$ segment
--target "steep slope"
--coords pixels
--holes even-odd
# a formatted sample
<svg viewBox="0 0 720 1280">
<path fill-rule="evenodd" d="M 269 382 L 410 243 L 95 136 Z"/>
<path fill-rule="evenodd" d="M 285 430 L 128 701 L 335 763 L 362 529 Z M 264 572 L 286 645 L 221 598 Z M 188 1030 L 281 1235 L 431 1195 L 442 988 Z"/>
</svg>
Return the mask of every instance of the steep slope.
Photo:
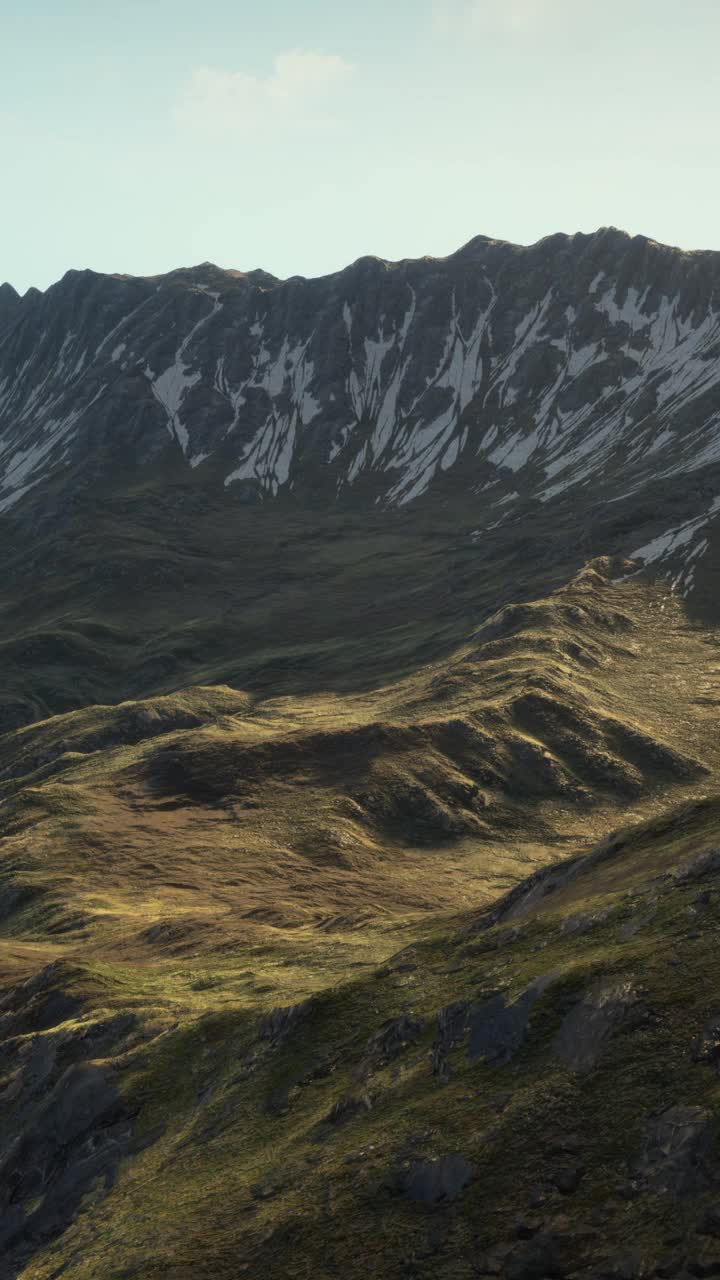
<svg viewBox="0 0 720 1280">
<path fill-rule="evenodd" d="M 127 1276 L 228 1279 L 237 1275 L 419 1277 L 683 1277 L 715 1274 L 720 1263 L 717 1194 L 720 1175 L 717 970 L 719 804 L 717 799 L 676 809 L 647 824 L 620 832 L 579 858 L 532 881 L 483 914 L 470 913 L 323 995 L 267 1012 L 217 1000 L 210 977 L 195 982 L 197 1006 L 164 1000 L 128 1011 L 128 973 L 95 964 L 51 966 L 4 997 L 5 1111 L 23 1143 L 5 1159 L 3 1237 L 10 1274 L 30 1280 Z M 49 1128 L 63 1145 L 61 1158 L 45 1136 Z"/>
<path fill-rule="evenodd" d="M 371 1232 L 362 1267 L 379 1276 L 478 1273 L 477 1250 L 490 1251 L 489 1269 L 520 1264 L 532 1237 L 560 1276 L 620 1244 L 627 1213 L 613 1199 L 648 1161 L 647 1187 L 656 1187 L 652 1108 L 677 1086 L 656 1086 L 704 1001 L 698 983 L 681 1013 L 656 951 L 685 922 L 696 870 L 676 882 L 669 873 L 716 840 L 717 802 L 704 799 L 718 771 L 716 636 L 690 623 L 668 585 L 613 580 L 626 565 L 600 560 L 547 598 L 499 610 L 447 656 L 372 689 L 270 697 L 216 686 L 66 713 L 0 736 L 0 833 L 3 877 L 0 901 L 0 1105 L 6 1137 L 0 1172 L 5 1263 L 12 1277 L 211 1276 L 354 1273 L 361 1237 Z M 641 1112 L 633 1126 L 612 1100 L 617 1086 L 592 1070 L 607 1041 L 616 1073 L 627 1059 L 609 1043 L 616 1025 L 639 1035 L 638 1055 L 672 1032 L 650 1074 L 639 1072 L 632 1095 Z M 690 1110 L 689 1151 L 709 1141 L 714 1079 L 701 1067 L 682 1101 Z M 654 1191 L 635 1208 L 641 1240 L 664 1209 Z M 704 1167 L 683 1213 L 698 1221 L 713 1179 Z M 613 824 L 645 821 L 637 833 L 591 846 Z M 594 1002 L 610 983 L 608 1023 L 594 1030 Z M 463 1056 L 461 1043 L 500 1035 L 499 1048 Z M 587 1106 L 608 1118 L 602 1143 L 588 1132 Z M 510 1179 L 496 1163 L 503 1148 L 525 1172 Z M 703 946 L 712 946 L 714 912 L 703 905 Z M 604 1216 L 588 1229 L 585 1216 L 599 1195 Z M 531 871 L 531 882 L 492 905 Z"/>
<path fill-rule="evenodd" d="M 527 249 L 479 237 L 449 259 L 388 263 L 368 258 L 327 279 L 278 281 L 264 273 L 225 272 L 210 264 L 147 280 L 74 271 L 45 293 L 5 299 L 0 351 L 0 427 L 2 506 L 8 512 L 35 496 L 35 518 L 41 518 L 42 486 L 51 479 L 68 493 L 88 485 L 107 487 L 116 471 L 134 473 L 158 463 L 203 469 L 210 484 L 251 500 L 288 491 L 304 502 L 406 505 L 429 491 L 475 493 L 478 529 L 508 518 L 518 500 L 549 504 L 564 494 L 576 502 L 598 497 L 653 502 L 659 485 L 679 487 L 684 497 L 672 526 L 664 513 L 641 511 L 638 525 L 656 516 L 652 536 L 620 549 L 654 561 L 682 548 L 684 557 L 698 553 L 703 525 L 716 513 L 716 489 L 696 482 L 718 463 L 720 411 L 720 255 L 683 252 L 607 229 L 594 235 L 554 236 Z"/>
</svg>

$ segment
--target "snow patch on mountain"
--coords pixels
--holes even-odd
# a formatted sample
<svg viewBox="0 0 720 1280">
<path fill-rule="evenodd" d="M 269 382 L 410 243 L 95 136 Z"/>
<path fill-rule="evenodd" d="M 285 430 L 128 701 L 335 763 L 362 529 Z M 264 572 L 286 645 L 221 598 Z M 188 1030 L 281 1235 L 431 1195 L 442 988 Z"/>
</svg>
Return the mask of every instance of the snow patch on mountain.
<svg viewBox="0 0 720 1280">
<path fill-rule="evenodd" d="M 717 496 L 702 514 L 665 531 L 631 553 L 630 559 L 642 561 L 643 567 L 660 565 L 666 562 L 669 568 L 674 567 L 673 588 L 687 594 L 693 584 L 696 563 L 708 549 L 708 541 L 705 532 L 712 519 L 720 510 L 720 496 Z"/>
<path fill-rule="evenodd" d="M 328 485 L 328 500 L 371 479 L 373 502 L 403 506 L 426 494 L 436 482 L 482 495 L 488 527 L 505 513 L 497 505 L 508 490 L 549 503 L 585 485 L 607 499 L 720 463 L 720 285 L 708 283 L 710 267 L 678 253 L 668 268 L 652 248 L 615 272 L 604 240 L 597 252 L 586 238 L 567 270 L 574 241 L 566 241 L 557 269 L 545 250 L 488 249 L 488 257 L 405 264 L 259 289 L 245 278 L 223 282 L 179 273 L 159 281 L 92 281 L 93 311 L 78 308 L 76 281 L 64 304 L 61 285 L 33 306 L 22 303 L 0 346 L 0 502 L 18 502 L 30 485 L 66 466 L 78 465 L 95 440 L 116 439 L 132 421 L 139 466 L 171 433 L 191 468 L 216 457 L 227 486 L 245 481 L 255 494 L 274 495 L 309 476 L 314 490 Z M 689 520 L 643 543 L 657 564 L 695 546 Z"/>
<path fill-rule="evenodd" d="M 61 449 L 63 443 L 72 431 L 80 415 L 79 409 L 68 414 L 64 421 L 49 420 L 40 433 L 33 433 L 33 438 L 19 448 L 0 446 L 0 465 L 2 469 L 0 480 L 0 510 L 7 510 L 18 502 L 41 477 L 35 474 L 44 462 L 54 453 Z"/>
<path fill-rule="evenodd" d="M 201 317 L 190 330 L 177 350 L 174 361 L 159 375 L 155 377 L 148 365 L 145 370 L 145 375 L 150 381 L 153 394 L 166 411 L 170 434 L 176 439 L 186 457 L 189 449 L 190 434 L 188 428 L 181 419 L 180 410 L 186 394 L 203 379 L 202 371 L 191 372 L 192 364 L 185 361 L 185 355 L 197 333 L 223 308 L 219 293 L 209 293 L 205 296 L 213 298 L 213 308 L 209 313 Z"/>
</svg>

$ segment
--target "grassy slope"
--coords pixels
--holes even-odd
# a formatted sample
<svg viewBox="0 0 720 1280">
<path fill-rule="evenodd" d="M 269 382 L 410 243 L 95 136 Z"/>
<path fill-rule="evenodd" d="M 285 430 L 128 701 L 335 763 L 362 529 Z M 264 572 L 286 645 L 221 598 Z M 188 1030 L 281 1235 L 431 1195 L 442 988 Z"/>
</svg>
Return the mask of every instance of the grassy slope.
<svg viewBox="0 0 720 1280">
<path fill-rule="evenodd" d="M 18 1031 L 4 1060 L 7 1132 L 27 1123 L 27 1079 L 16 1065 L 35 1034 L 61 1046 L 57 1070 L 78 1051 L 110 1072 L 147 1148 L 124 1156 L 111 1194 L 94 1184 L 74 1225 L 11 1264 L 27 1280 L 132 1276 L 338 1275 L 472 1275 L 477 1251 L 513 1240 L 518 1214 L 540 1215 L 545 1233 L 571 1238 L 551 1247 L 577 1254 L 584 1223 L 596 1252 L 633 1232 L 644 1249 L 660 1247 L 656 1224 L 668 1204 L 625 1194 L 650 1111 L 667 1099 L 715 1108 L 715 1082 L 707 1067 L 691 1068 L 688 1046 L 710 1004 L 697 975 L 714 971 L 714 896 L 698 911 L 696 886 L 642 886 L 717 839 L 717 806 L 695 798 L 711 788 L 718 755 L 713 712 L 717 681 L 712 634 L 692 627 L 665 587 L 612 583 L 601 564 L 543 602 L 502 610 L 442 656 L 369 683 L 339 677 L 309 692 L 273 696 L 213 685 L 112 707 L 90 707 L 34 724 L 0 738 L 3 857 L 1 978 L 6 989 L 53 963 L 48 984 L 78 1002 Z M 559 975 L 537 1007 L 528 1044 L 507 1067 L 483 1067 L 453 1049 L 449 1082 L 433 1077 L 429 1064 L 439 1010 L 484 991 L 520 992 L 532 978 L 557 968 Z M 631 974 L 653 1016 L 608 1050 L 601 1067 L 580 1079 L 556 1062 L 548 1047 L 562 1013 L 596 973 Z M 479 909 L 529 872 L 590 844 L 614 825 L 646 821 L 614 860 L 604 861 L 515 924 L 467 935 Z M 404 1160 L 460 1152 L 477 1167 L 477 1179 L 461 1199 L 434 1210 L 412 1204 L 385 1185 Z M 366 1047 L 381 1026 L 405 1013 L 423 1024 L 417 1040 L 394 1061 Z M 553 1168 L 580 1160 L 590 1171 L 572 1200 L 552 1189 Z M 581 911 L 609 916 L 587 931 L 564 931 L 562 920 Z M 313 1002 L 283 1029 L 267 1022 L 271 1010 Z M 130 1015 L 134 1024 L 94 1046 L 94 1029 Z M 323 1124 L 336 1102 L 360 1100 L 345 1123 Z M 640 910 L 627 893 L 640 894 L 642 928 L 626 939 L 622 926 Z M 617 1079 L 632 1066 L 628 1100 L 620 1100 Z M 660 819 L 670 799 L 693 806 Z M 699 1213 L 697 1195 L 680 1216 Z M 573 1150 L 551 1154 L 569 1136 Z"/>
<path fill-rule="evenodd" d="M 715 1069 L 693 1059 L 693 1047 L 710 1015 L 716 1014 L 718 895 L 711 874 L 675 883 L 671 873 L 717 843 L 719 804 L 704 802 L 624 835 L 611 858 L 521 917 L 488 928 L 472 914 L 403 951 L 401 962 L 345 982 L 319 999 L 273 1044 L 259 1017 L 240 1007 L 203 1014 L 126 1056 L 123 1082 L 154 1142 L 125 1166 L 113 1194 L 89 1207 L 59 1241 L 35 1259 L 23 1275 L 48 1280 L 63 1260 L 71 1277 L 276 1275 L 471 1276 L 503 1268 L 502 1274 L 534 1275 L 525 1234 L 549 1241 L 559 1274 L 586 1273 L 633 1246 L 646 1269 L 675 1257 L 717 1257 L 697 1228 L 713 1195 L 713 1174 L 699 1173 L 681 1195 L 666 1193 L 642 1160 L 654 1116 L 680 1104 L 701 1109 L 714 1148 L 720 1096 Z M 451 1049 L 446 1076 L 432 1075 L 431 1062 L 440 1011 L 460 1001 L 481 1000 L 500 990 L 513 999 L 536 977 L 551 973 L 554 979 L 533 1011 L 526 1042 L 505 1066 L 471 1062 L 462 1043 Z M 554 1045 L 563 1019 L 601 978 L 633 986 L 637 1003 L 604 1044 L 593 1069 L 579 1074 L 561 1061 Z M 460 1153 L 474 1165 L 474 1181 L 457 1200 L 430 1207 L 397 1194 L 395 1176 L 411 1162 Z M 405 1013 L 419 1024 L 418 1037 L 389 1063 L 371 1047 L 379 1031 Z M 334 1106 L 346 1099 L 364 1100 L 344 1123 L 328 1122 Z M 574 932 L 579 915 L 589 922 Z"/>
</svg>

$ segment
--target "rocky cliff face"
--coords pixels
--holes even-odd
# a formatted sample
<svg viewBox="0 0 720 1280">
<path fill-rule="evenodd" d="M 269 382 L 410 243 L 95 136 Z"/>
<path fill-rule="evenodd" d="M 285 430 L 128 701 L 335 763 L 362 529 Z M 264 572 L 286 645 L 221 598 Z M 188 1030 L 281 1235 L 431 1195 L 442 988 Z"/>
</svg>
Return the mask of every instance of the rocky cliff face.
<svg viewBox="0 0 720 1280">
<path fill-rule="evenodd" d="M 476 491 L 479 526 L 504 518 L 520 496 L 547 502 L 570 491 L 616 498 L 651 481 L 700 471 L 720 459 L 720 254 L 683 252 L 607 229 L 592 236 L 555 236 L 527 249 L 479 237 L 449 259 L 390 263 L 368 258 L 326 279 L 279 281 L 259 271 L 245 275 L 206 265 L 151 279 L 71 272 L 44 294 L 32 291 L 21 300 L 6 285 L 0 295 L 0 504 L 9 511 L 49 475 L 73 483 L 79 473 L 93 477 L 116 458 L 139 468 L 168 451 L 255 500 L 288 491 L 315 495 L 327 503 L 352 499 L 384 505 L 407 505 L 442 484 Z M 651 558 L 666 549 L 659 543 L 648 548 Z M 691 516 L 705 517 L 709 502 Z"/>
</svg>

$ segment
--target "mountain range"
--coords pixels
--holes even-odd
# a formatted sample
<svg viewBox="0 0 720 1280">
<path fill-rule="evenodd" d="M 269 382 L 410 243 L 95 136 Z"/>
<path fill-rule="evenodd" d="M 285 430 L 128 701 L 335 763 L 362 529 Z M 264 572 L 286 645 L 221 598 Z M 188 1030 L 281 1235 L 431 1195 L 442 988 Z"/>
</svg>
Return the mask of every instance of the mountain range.
<svg viewBox="0 0 720 1280">
<path fill-rule="evenodd" d="M 718 526 L 720 519 L 720 253 L 682 251 L 609 228 L 521 247 L 479 236 L 451 257 L 391 263 L 370 257 L 316 281 L 202 265 L 148 278 L 73 271 L 43 293 L 0 288 L 0 1274 L 11 1280 L 232 1280 L 241 1275 L 392 1280 L 688 1277 L 720 1274 L 720 1007 L 715 986 L 720 905 Z"/>
<path fill-rule="evenodd" d="M 712 253 L 685 253 L 607 228 L 595 235 L 553 236 L 527 249 L 478 237 L 450 258 L 391 263 L 365 257 L 343 272 L 320 279 L 280 281 L 259 270 L 245 274 L 207 264 L 150 279 L 72 271 L 44 294 L 32 289 L 22 299 L 6 284 L 1 293 L 2 510 L 8 511 L 50 477 L 63 477 L 63 488 L 91 483 L 112 460 L 138 470 L 172 454 L 252 502 L 290 491 L 305 501 L 402 506 L 435 489 L 451 491 L 458 478 L 477 495 L 478 525 L 508 515 L 519 499 L 551 503 L 562 494 L 621 498 L 661 479 L 684 484 L 718 459 L 718 257 Z"/>
</svg>

